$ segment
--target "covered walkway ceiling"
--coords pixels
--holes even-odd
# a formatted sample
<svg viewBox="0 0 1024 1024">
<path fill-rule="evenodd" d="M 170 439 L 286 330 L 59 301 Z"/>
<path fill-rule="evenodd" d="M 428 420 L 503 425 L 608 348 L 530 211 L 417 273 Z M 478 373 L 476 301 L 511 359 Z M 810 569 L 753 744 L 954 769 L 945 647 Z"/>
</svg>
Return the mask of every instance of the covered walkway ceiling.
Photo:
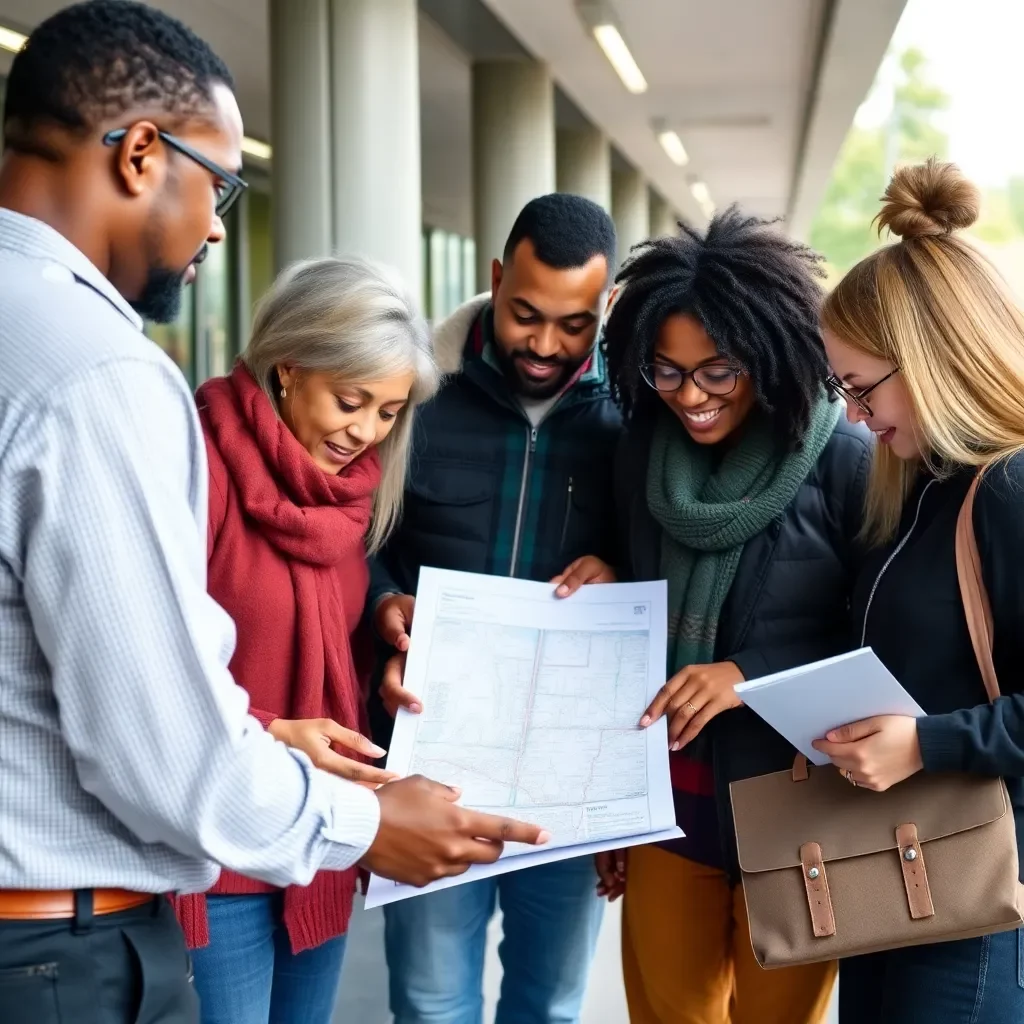
<svg viewBox="0 0 1024 1024">
<path fill-rule="evenodd" d="M 593 39 L 575 0 L 420 0 L 424 212 L 428 220 L 464 234 L 471 233 L 469 106 L 469 63 L 474 59 L 521 59 L 529 54 L 549 63 L 559 89 L 558 121 L 568 127 L 583 115 L 606 132 L 620 155 L 643 171 L 653 186 L 687 217 L 702 218 L 690 187 L 701 180 L 718 206 L 737 201 L 756 214 L 786 218 L 791 232 L 804 234 L 815 211 L 842 140 L 884 54 L 906 0 L 609 0 L 607 5 L 649 86 L 639 95 L 628 92 Z M 249 135 L 269 137 L 269 68 L 266 0 L 156 0 L 156 5 L 184 19 L 212 43 L 234 70 Z M 0 25 L 26 31 L 62 5 L 61 0 L 0 0 Z M 676 131 L 690 159 L 685 168 L 673 164 L 657 140 L 658 130 Z"/>
<path fill-rule="evenodd" d="M 530 52 L 551 64 L 558 85 L 671 202 L 687 215 L 700 216 L 689 190 L 693 180 L 705 181 L 716 205 L 739 202 L 753 213 L 786 218 L 792 231 L 804 232 L 823 193 L 836 154 L 881 61 L 906 0 L 615 0 L 602 6 L 617 18 L 619 29 L 648 84 L 648 91 L 636 96 L 627 91 L 584 26 L 574 0 L 483 0 Z M 656 128 L 676 131 L 691 161 L 682 170 L 671 162 L 657 141 Z"/>
</svg>

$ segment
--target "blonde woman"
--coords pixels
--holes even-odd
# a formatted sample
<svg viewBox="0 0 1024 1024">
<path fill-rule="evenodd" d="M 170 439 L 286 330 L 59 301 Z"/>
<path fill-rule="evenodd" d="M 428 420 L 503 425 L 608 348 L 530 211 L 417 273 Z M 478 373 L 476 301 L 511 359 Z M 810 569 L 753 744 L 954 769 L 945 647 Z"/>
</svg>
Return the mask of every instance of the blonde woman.
<svg viewBox="0 0 1024 1024">
<path fill-rule="evenodd" d="M 366 554 L 380 547 L 400 513 L 414 407 L 434 393 L 438 377 L 424 326 L 404 288 L 383 269 L 360 260 L 330 258 L 299 264 L 281 276 L 258 310 L 249 344 L 230 376 L 204 384 L 197 397 L 210 463 L 209 590 L 235 621 L 239 638 L 230 671 L 251 696 L 251 712 L 277 739 L 306 752 L 317 766 L 371 786 L 390 777 L 362 760 L 383 754 L 366 739 L 363 687 L 369 667 L 361 623 L 368 582 Z M 278 889 L 225 871 L 210 895 L 179 900 L 179 914 L 193 953 L 203 1024 L 328 1024 L 335 999 L 356 878 L 355 871 L 319 873 L 308 888 Z"/>
<path fill-rule="evenodd" d="M 957 231 L 971 226 L 979 212 L 979 193 L 952 164 L 930 163 L 897 171 L 888 189 L 878 222 L 899 240 L 858 263 L 828 298 L 823 315 L 825 345 L 833 374 L 829 384 L 846 398 L 850 420 L 865 422 L 878 438 L 867 498 L 865 537 L 873 545 L 854 592 L 852 611 L 857 643 L 869 644 L 929 715 L 923 719 L 890 716 L 849 724 L 817 744 L 856 786 L 882 791 L 918 772 L 967 772 L 1006 778 L 1021 843 L 1024 820 L 1024 500 L 1024 317 L 994 269 Z M 840 968 L 841 1024 L 1001 1024 L 1024 1019 L 1024 943 L 1017 931 L 956 942 L 900 949 L 844 961 Z M 984 470 L 973 520 L 995 623 L 994 658 L 1004 697 L 989 705 L 976 663 L 959 594 L 954 557 L 954 533 L 958 511 L 974 476 Z M 975 866 L 963 863 L 965 879 Z"/>
</svg>

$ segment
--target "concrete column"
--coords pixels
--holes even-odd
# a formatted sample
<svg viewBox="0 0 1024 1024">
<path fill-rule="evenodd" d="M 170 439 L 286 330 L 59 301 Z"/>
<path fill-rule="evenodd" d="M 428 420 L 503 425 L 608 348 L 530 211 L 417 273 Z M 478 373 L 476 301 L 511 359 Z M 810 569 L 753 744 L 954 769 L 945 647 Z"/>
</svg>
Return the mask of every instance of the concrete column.
<svg viewBox="0 0 1024 1024">
<path fill-rule="evenodd" d="M 421 202 L 417 0 L 329 0 L 330 12 L 334 243 L 336 251 L 366 256 L 394 266 L 400 271 L 412 295 L 419 298 L 422 289 Z"/>
<path fill-rule="evenodd" d="M 271 67 L 271 140 L 273 148 L 273 228 L 274 262 L 276 271 L 298 259 L 329 254 L 332 249 L 332 204 L 329 31 L 328 0 L 269 0 L 269 26 Z"/>
<path fill-rule="evenodd" d="M 477 285 L 480 290 L 489 287 L 491 260 L 501 257 L 505 241 L 519 211 L 530 199 L 555 191 L 555 141 L 553 81 L 546 66 L 529 61 L 497 61 L 474 64 L 472 74 L 472 100 L 474 219 L 477 260 Z"/>
<path fill-rule="evenodd" d="M 628 257 L 631 247 L 650 238 L 650 226 L 647 182 L 641 172 L 633 168 L 627 171 L 613 172 L 612 179 L 612 216 L 615 223 L 618 241 L 618 255 L 621 264 Z"/>
<path fill-rule="evenodd" d="M 651 189 L 649 196 L 649 225 L 651 238 L 672 236 L 678 233 L 677 219 L 671 205 L 659 194 Z"/>
<path fill-rule="evenodd" d="M 611 207 L 611 149 L 607 136 L 596 127 L 584 129 L 558 129 L 556 135 L 556 182 L 558 191 L 585 196 L 609 211 Z"/>
</svg>

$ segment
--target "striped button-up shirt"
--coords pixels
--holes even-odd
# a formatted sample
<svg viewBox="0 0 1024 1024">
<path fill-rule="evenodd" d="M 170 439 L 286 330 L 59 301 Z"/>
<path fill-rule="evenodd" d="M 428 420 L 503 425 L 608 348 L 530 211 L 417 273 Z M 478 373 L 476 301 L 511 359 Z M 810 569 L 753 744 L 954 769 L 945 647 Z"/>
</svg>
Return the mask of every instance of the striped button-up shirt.
<svg viewBox="0 0 1024 1024">
<path fill-rule="evenodd" d="M 85 255 L 55 231 L 37 221 L 0 208 L 0 615 L 0 889 L 117 887 L 146 892 L 203 891 L 215 881 L 220 865 L 276 885 L 307 883 L 318 869 L 346 869 L 364 854 L 379 827 L 379 805 L 372 792 L 314 769 L 306 757 L 275 741 L 247 712 L 248 698 L 227 672 L 235 638 L 233 622 L 206 593 L 207 468 L 202 434 L 188 386 L 173 362 L 143 336 L 137 315 Z"/>
</svg>

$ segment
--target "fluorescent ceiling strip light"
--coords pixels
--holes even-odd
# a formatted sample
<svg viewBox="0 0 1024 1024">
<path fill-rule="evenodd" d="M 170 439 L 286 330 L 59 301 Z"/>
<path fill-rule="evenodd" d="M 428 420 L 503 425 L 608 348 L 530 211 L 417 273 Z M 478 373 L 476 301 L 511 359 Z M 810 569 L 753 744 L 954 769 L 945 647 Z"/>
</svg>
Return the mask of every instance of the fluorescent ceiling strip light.
<svg viewBox="0 0 1024 1024">
<path fill-rule="evenodd" d="M 19 52 L 27 40 L 27 36 L 9 29 L 0 26 L 0 49 L 15 53 Z"/>
<path fill-rule="evenodd" d="M 691 194 L 700 206 L 705 215 L 710 218 L 713 214 L 715 209 L 715 205 L 711 198 L 708 186 L 702 181 L 696 181 L 690 185 Z"/>
<path fill-rule="evenodd" d="M 270 161 L 272 157 L 272 148 L 268 143 L 249 137 L 244 137 L 242 143 L 242 153 L 263 161 Z"/>
<path fill-rule="evenodd" d="M 662 147 L 672 162 L 681 167 L 686 166 L 689 162 L 689 157 L 679 135 L 673 130 L 663 130 L 658 135 L 658 139 Z"/>
<path fill-rule="evenodd" d="M 598 24 L 593 29 L 593 35 L 629 93 L 640 94 L 647 91 L 648 84 L 617 27 L 611 24 Z"/>
</svg>

